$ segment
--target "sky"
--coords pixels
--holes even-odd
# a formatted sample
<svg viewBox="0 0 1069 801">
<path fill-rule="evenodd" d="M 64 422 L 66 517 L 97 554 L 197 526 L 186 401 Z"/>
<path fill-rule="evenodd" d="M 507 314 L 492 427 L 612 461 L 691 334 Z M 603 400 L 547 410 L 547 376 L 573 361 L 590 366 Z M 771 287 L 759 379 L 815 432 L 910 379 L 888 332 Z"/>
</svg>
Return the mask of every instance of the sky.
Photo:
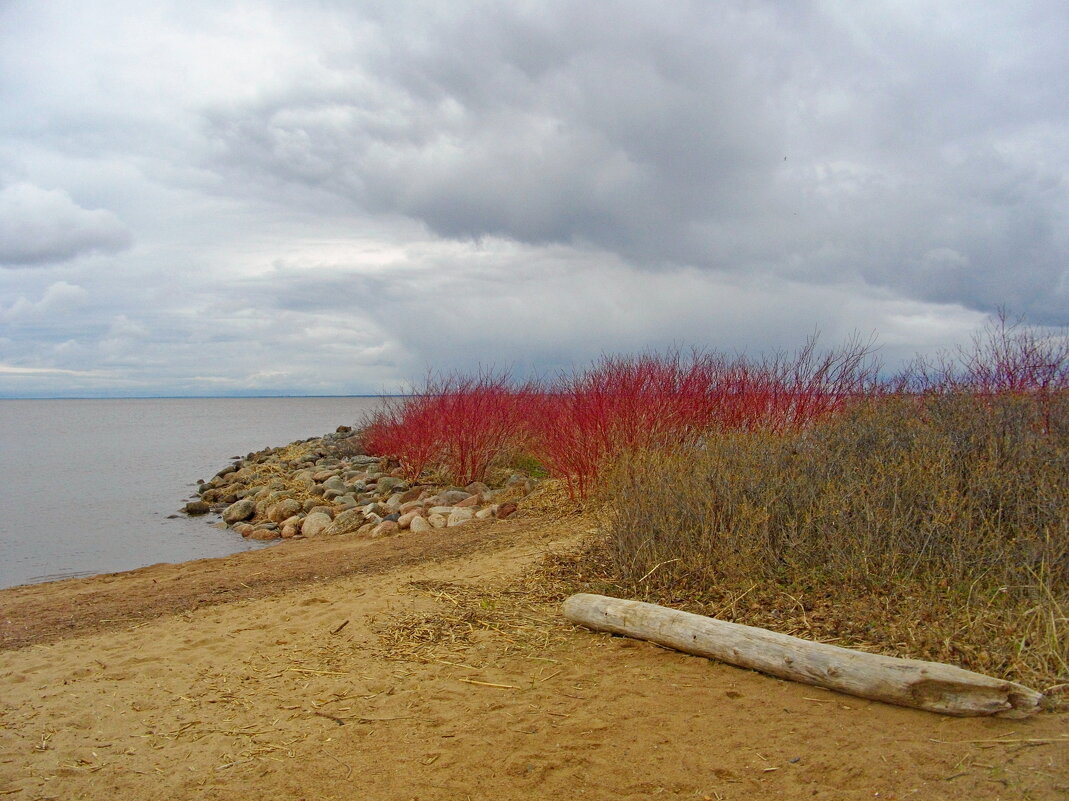
<svg viewBox="0 0 1069 801">
<path fill-rule="evenodd" d="M 912 0 L 651 2 L 227 0 L 0 0 L 0 397 L 281 394 L 371 394 L 396 391 L 432 370 L 508 369 L 518 376 L 556 375 L 602 355 L 689 346 L 750 355 L 795 348 L 816 331 L 829 348 L 856 334 L 875 340 L 887 368 L 963 342 L 1000 307 L 1038 327 L 1069 324 L 1069 6 L 1062 0 L 996 3 Z"/>
</svg>

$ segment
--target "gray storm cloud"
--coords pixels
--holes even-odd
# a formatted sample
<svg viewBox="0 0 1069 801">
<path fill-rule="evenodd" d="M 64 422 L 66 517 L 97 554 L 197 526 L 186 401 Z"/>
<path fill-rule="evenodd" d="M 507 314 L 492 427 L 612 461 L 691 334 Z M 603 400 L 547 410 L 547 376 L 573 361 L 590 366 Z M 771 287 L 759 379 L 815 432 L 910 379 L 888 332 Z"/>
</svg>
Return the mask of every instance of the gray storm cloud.
<svg viewBox="0 0 1069 801">
<path fill-rule="evenodd" d="M 1058 322 L 1069 305 L 1066 273 L 1069 253 L 1069 162 L 1056 136 L 1069 134 L 1064 101 L 1069 89 L 1060 43 L 1069 32 L 1069 14 L 1053 5 L 1016 16 L 959 11 L 957 16 L 869 10 L 846 16 L 823 4 L 802 4 L 794 12 L 780 4 L 624 4 L 619 7 L 558 3 L 542 7 L 483 5 L 434 14 L 382 11 L 375 46 L 334 56 L 329 90 L 283 93 L 211 115 L 208 135 L 224 149 L 218 163 L 268 181 L 315 186 L 374 212 L 412 216 L 443 237 L 503 236 L 527 243 L 592 243 L 648 269 L 678 264 L 725 271 L 765 271 L 809 281 L 862 280 L 921 299 L 989 310 L 1005 303 L 1040 322 Z M 1039 58 L 1022 62 L 1022 39 Z"/>
<path fill-rule="evenodd" d="M 115 214 L 105 210 L 81 208 L 64 191 L 43 189 L 28 183 L 15 183 L 0 189 L 0 267 L 34 267 L 68 261 L 82 255 L 96 252 L 113 253 L 127 248 L 131 241 L 131 234 Z"/>
<path fill-rule="evenodd" d="M 537 3 L 321 0 L 313 3 L 12 0 L 0 6 L 0 272 L 0 392 L 52 391 L 34 377 L 95 370 L 91 392 L 371 392 L 398 387 L 431 366 L 512 365 L 534 373 L 564 369 L 599 353 L 692 343 L 734 351 L 792 347 L 818 327 L 830 345 L 855 331 L 877 334 L 889 363 L 963 341 L 986 314 L 1002 306 L 1036 324 L 1069 323 L 1069 191 L 1069 6 L 1038 0 L 1026 4 L 738 2 L 548 0 Z"/>
</svg>

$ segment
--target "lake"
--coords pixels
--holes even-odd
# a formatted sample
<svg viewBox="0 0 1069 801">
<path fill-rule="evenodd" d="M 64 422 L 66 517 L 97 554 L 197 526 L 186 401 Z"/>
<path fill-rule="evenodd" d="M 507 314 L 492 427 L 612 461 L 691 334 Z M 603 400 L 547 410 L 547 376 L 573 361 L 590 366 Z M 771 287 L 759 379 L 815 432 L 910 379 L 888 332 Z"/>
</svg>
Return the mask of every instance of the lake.
<svg viewBox="0 0 1069 801">
<path fill-rule="evenodd" d="M 356 425 L 381 402 L 375 397 L 311 398 L 114 399 L 0 400 L 0 587 L 132 569 L 160 562 L 178 562 L 264 547 L 264 543 L 246 541 L 233 532 L 212 527 L 219 517 L 171 518 L 195 493 L 197 479 L 208 479 L 237 456 L 334 431 L 340 425 Z"/>
</svg>

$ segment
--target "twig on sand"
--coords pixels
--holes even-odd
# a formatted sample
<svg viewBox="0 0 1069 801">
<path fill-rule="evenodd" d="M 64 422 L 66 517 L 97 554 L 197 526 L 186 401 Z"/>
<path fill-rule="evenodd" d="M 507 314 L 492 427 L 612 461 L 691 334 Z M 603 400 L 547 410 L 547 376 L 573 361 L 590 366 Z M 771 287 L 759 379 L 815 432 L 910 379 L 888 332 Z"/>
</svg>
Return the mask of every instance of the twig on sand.
<svg viewBox="0 0 1069 801">
<path fill-rule="evenodd" d="M 349 623 L 350 621 L 347 619 L 329 633 L 335 635 L 342 631 Z"/>
<path fill-rule="evenodd" d="M 482 686 L 505 689 L 518 689 L 520 688 L 514 685 L 493 683 L 463 678 L 458 678 L 457 680 L 465 683 Z"/>
</svg>

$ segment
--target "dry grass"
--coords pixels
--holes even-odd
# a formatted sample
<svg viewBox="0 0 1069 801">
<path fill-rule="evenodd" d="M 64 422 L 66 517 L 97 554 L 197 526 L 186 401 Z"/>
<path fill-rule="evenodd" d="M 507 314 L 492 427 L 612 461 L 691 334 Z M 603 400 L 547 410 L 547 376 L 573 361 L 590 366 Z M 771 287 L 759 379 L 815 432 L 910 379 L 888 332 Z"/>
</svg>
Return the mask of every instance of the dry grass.
<svg viewBox="0 0 1069 801">
<path fill-rule="evenodd" d="M 1069 398 L 1060 397 L 1053 417 L 1026 396 L 889 399 L 866 404 L 802 433 L 728 432 L 694 447 L 631 456 L 618 463 L 602 494 L 611 515 L 608 536 L 574 565 L 588 588 L 680 606 L 728 619 L 819 639 L 898 655 L 946 661 L 1048 690 L 1069 683 Z"/>
</svg>

